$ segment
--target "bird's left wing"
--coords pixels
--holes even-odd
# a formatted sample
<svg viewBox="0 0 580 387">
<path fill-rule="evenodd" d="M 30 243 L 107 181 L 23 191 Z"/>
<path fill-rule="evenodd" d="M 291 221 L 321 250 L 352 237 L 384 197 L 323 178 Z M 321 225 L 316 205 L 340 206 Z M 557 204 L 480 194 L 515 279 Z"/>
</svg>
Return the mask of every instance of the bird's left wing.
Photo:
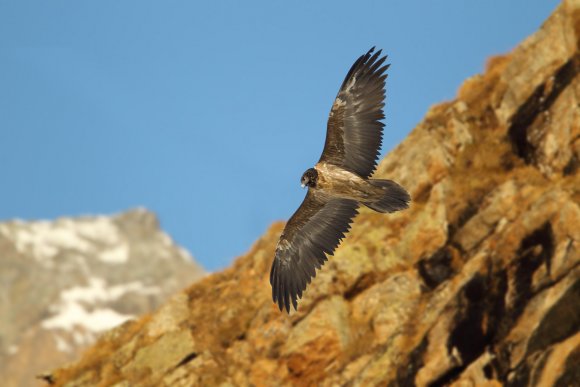
<svg viewBox="0 0 580 387">
<path fill-rule="evenodd" d="M 326 254 L 332 255 L 334 251 L 350 227 L 352 220 L 357 213 L 358 203 L 352 200 L 329 197 L 322 193 L 309 190 L 302 204 L 287 223 L 278 243 L 270 275 L 273 300 L 281 310 L 285 307 L 288 313 L 290 309 L 290 302 L 297 310 L 297 298 L 301 298 L 307 285 L 316 274 L 316 269 L 320 268 L 327 259 Z"/>
<path fill-rule="evenodd" d="M 324 149 L 319 162 L 328 162 L 352 171 L 365 178 L 370 178 L 376 167 L 382 141 L 382 136 L 384 112 L 385 87 L 386 71 L 390 65 L 384 65 L 387 56 L 381 56 L 381 49 L 373 54 L 374 47 L 364 55 L 358 58 L 349 71 L 342 84 L 331 109 L 327 125 L 327 134 Z"/>
</svg>

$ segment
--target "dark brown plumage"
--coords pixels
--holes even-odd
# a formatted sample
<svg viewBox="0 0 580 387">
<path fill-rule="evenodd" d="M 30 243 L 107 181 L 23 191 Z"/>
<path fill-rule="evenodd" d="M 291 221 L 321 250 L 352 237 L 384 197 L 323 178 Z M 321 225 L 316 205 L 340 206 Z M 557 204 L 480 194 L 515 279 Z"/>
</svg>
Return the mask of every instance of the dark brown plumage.
<svg viewBox="0 0 580 387">
<path fill-rule="evenodd" d="M 270 275 L 273 300 L 281 310 L 285 308 L 289 313 L 291 303 L 297 310 L 297 299 L 302 297 L 303 292 L 327 259 L 327 255 L 332 255 L 349 229 L 360 203 L 378 212 L 393 212 L 407 208 L 410 197 L 403 187 L 390 180 L 369 179 L 376 168 L 382 140 L 386 72 L 389 65 L 384 65 L 387 56 L 381 57 L 381 50 L 373 54 L 374 47 L 354 63 L 343 82 L 330 112 L 324 149 L 318 163 L 303 174 L 301 184 L 308 187 L 308 192 L 303 202 L 287 223 L 278 243 Z"/>
</svg>

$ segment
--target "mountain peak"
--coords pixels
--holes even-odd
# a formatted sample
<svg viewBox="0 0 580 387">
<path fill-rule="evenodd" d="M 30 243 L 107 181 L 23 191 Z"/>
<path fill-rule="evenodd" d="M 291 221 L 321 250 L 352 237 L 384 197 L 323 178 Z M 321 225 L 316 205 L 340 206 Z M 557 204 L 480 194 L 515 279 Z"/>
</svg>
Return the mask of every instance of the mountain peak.
<svg viewBox="0 0 580 387">
<path fill-rule="evenodd" d="M 0 223 L 0 286 L 5 297 L 0 299 L 0 373 L 4 386 L 21 385 L 29 386 L 35 373 L 73 359 L 102 333 L 137 316 L 154 310 L 171 294 L 204 275 L 203 271 L 185 250 L 178 246 L 160 228 L 155 214 L 143 209 L 137 209 L 111 216 L 64 217 L 53 221 L 28 221 L 16 220 Z"/>
</svg>

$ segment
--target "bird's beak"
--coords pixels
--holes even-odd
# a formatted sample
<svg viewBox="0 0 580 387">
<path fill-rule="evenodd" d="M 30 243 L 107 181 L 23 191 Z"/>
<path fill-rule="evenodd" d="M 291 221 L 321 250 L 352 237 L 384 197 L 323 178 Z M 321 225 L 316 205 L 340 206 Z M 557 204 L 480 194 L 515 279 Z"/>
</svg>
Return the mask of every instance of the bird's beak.
<svg viewBox="0 0 580 387">
<path fill-rule="evenodd" d="M 304 188 L 305 188 L 306 185 L 303 183 L 301 183 L 301 187 Z"/>
</svg>

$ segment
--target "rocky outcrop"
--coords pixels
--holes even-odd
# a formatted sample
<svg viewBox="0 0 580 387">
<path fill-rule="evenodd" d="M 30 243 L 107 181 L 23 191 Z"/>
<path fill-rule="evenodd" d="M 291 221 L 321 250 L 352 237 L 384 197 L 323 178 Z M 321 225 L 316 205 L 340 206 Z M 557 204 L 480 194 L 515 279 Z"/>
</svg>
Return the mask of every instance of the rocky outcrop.
<svg viewBox="0 0 580 387">
<path fill-rule="evenodd" d="M 307 290 L 297 313 L 281 314 L 272 302 L 268 276 L 276 242 L 284 224 L 276 224 L 227 270 L 210 276 L 177 295 L 156 312 L 109 332 L 76 363 L 56 370 L 49 376 L 53 385 L 176 386 L 208 385 L 237 386 L 315 385 L 468 386 L 569 386 L 580 381 L 580 184 L 578 169 L 580 157 L 580 79 L 578 75 L 580 52 L 580 0 L 565 0 L 543 26 L 510 54 L 490 59 L 485 73 L 466 80 L 455 100 L 432 107 L 410 136 L 382 161 L 376 176 L 395 179 L 409 189 L 414 200 L 409 210 L 388 216 L 362 210 L 345 241 Z"/>
<path fill-rule="evenodd" d="M 186 251 L 177 246 L 159 227 L 156 216 L 144 210 L 136 210 L 110 217 L 103 216 L 59 219 L 53 222 L 45 221 L 26 222 L 14 221 L 0 223 L 0 385 L 5 386 L 33 386 L 35 375 L 74 359 L 102 333 L 134 317 L 154 310 L 171 294 L 205 274 Z"/>
</svg>

